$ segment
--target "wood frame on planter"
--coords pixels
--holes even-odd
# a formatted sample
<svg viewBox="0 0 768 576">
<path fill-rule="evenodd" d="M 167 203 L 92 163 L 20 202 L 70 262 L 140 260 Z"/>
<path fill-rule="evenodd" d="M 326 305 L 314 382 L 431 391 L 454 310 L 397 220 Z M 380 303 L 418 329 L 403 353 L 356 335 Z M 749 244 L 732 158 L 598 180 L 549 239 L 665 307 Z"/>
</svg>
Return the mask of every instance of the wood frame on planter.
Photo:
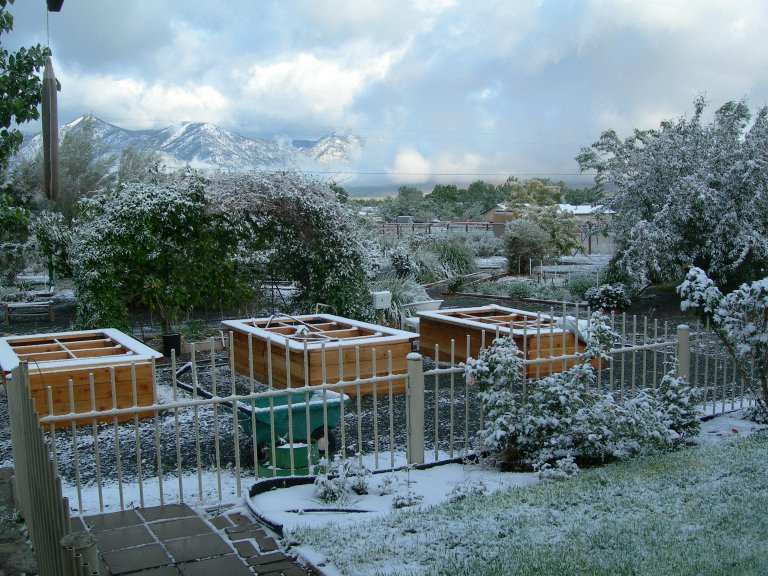
<svg viewBox="0 0 768 576">
<path fill-rule="evenodd" d="M 28 362 L 30 391 L 39 417 L 83 412 L 108 410 L 114 407 L 125 408 L 135 405 L 151 405 L 155 402 L 154 362 L 163 355 L 118 330 L 105 329 L 0 337 L 0 369 L 3 384 L 10 384 L 10 372 L 22 361 Z M 76 425 L 92 424 L 93 420 L 77 419 Z M 152 412 L 138 414 L 140 419 L 154 416 Z M 113 406 L 112 377 L 114 372 L 115 397 Z M 70 426 L 70 422 L 59 422 L 58 427 Z M 51 389 L 52 406 L 49 405 L 48 387 Z M 121 421 L 134 418 L 130 415 L 117 418 Z M 90 377 L 93 373 L 93 394 L 91 394 Z M 70 379 L 73 383 L 71 396 L 69 389 Z M 133 388 L 135 379 L 135 399 Z"/>
<path fill-rule="evenodd" d="M 496 336 L 512 337 L 520 350 L 528 360 L 569 355 L 584 352 L 586 344 L 573 317 L 564 322 L 563 318 L 491 304 L 483 306 L 419 312 L 420 347 L 423 355 L 442 362 L 450 361 L 452 340 L 454 345 L 454 362 L 464 362 L 469 357 L 477 358 L 481 348 L 489 346 Z M 537 378 L 564 371 L 582 361 L 577 358 L 527 365 L 526 378 Z M 599 367 L 599 361 L 595 360 L 592 366 Z M 583 320 L 578 326 L 585 327 Z"/>
<path fill-rule="evenodd" d="M 358 377 L 368 378 L 374 375 L 374 362 L 376 376 L 385 376 L 388 372 L 388 356 L 391 351 L 393 374 L 404 374 L 407 370 L 406 356 L 412 349 L 412 342 L 418 338 L 418 334 L 329 314 L 312 314 L 296 316 L 278 315 L 262 318 L 229 320 L 223 321 L 223 326 L 232 331 L 235 371 L 240 375 L 254 378 L 275 388 L 291 388 L 337 382 L 341 379 L 352 380 Z M 351 396 L 372 394 L 374 385 L 370 384 L 344 386 L 343 392 Z M 405 378 L 393 379 L 393 393 L 400 394 L 405 391 Z M 386 394 L 389 389 L 387 382 L 378 382 L 376 394 Z M 249 336 L 251 351 L 249 355 Z"/>
</svg>

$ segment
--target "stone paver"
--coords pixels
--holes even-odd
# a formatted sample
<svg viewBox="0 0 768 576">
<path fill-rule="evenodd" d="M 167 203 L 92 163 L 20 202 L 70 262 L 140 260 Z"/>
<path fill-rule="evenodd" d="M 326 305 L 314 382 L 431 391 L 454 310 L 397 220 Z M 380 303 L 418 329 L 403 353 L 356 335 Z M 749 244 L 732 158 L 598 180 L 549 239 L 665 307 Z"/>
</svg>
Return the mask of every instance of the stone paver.
<svg viewBox="0 0 768 576">
<path fill-rule="evenodd" d="M 239 541 L 234 543 L 234 547 L 239 555 L 244 558 L 249 558 L 258 554 L 258 551 L 254 545 L 249 541 L 245 540 L 246 541 Z"/>
<path fill-rule="evenodd" d="M 130 575 L 131 576 L 179 576 L 181 573 L 176 566 L 165 566 L 164 567 L 154 568 L 147 570 L 140 571 Z"/>
<path fill-rule="evenodd" d="M 104 561 L 112 574 L 117 575 L 171 564 L 172 560 L 160 544 L 149 544 L 149 545 L 103 553 Z"/>
<path fill-rule="evenodd" d="M 128 527 L 94 533 L 97 543 L 97 547 L 102 553 L 147 544 L 154 543 L 154 538 L 145 525 L 141 524 Z"/>
<path fill-rule="evenodd" d="M 214 532 L 211 527 L 198 517 L 191 517 L 178 519 L 166 520 L 149 524 L 150 529 L 161 541 L 165 541 L 179 538 Z"/>
<path fill-rule="evenodd" d="M 143 508 L 139 508 L 137 511 L 147 522 L 197 516 L 194 510 L 185 504 L 170 504 L 168 505 Z"/>
<path fill-rule="evenodd" d="M 78 528 L 91 530 L 96 536 L 106 574 L 138 576 L 198 576 L 209 575 L 238 576 L 242 575 L 305 576 L 313 573 L 300 565 L 291 557 L 280 551 L 279 545 L 262 524 L 255 521 L 244 511 L 228 511 L 206 521 L 187 505 L 174 504 L 161 507 L 151 507 L 86 517 L 84 522 L 73 518 L 73 527 L 79 521 Z"/>
<path fill-rule="evenodd" d="M 217 534 L 211 533 L 165 542 L 165 546 L 167 550 L 177 563 L 185 562 L 229 554 L 233 553 L 231 547 Z"/>
<path fill-rule="evenodd" d="M 273 552 L 261 555 L 258 555 L 248 558 L 248 563 L 252 566 L 261 566 L 267 564 L 290 560 L 286 555 L 281 552 Z"/>
<path fill-rule="evenodd" d="M 252 576 L 252 573 L 246 565 L 235 555 L 227 556 L 183 564 L 179 567 L 183 576 L 212 576 L 216 575 L 229 576 Z"/>
<path fill-rule="evenodd" d="M 89 528 L 94 532 L 119 528 L 141 524 L 143 519 L 133 510 L 127 510 L 86 517 L 85 521 Z"/>
</svg>

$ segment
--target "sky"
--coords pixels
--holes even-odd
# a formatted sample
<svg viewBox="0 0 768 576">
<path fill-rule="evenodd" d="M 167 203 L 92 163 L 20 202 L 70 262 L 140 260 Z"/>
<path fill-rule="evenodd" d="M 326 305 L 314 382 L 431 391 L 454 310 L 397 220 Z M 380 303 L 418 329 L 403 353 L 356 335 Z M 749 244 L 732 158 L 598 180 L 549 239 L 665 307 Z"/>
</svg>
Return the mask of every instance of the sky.
<svg viewBox="0 0 768 576">
<path fill-rule="evenodd" d="M 417 184 L 432 181 L 504 180 L 508 174 L 580 181 L 575 155 L 608 128 L 627 136 L 633 128 L 653 128 L 662 120 L 691 113 L 694 97 L 704 94 L 714 108 L 731 99 L 746 99 L 753 109 L 768 104 L 768 2 L 762 0 L 512 0 L 501 1 L 419 0 L 231 0 L 215 2 L 196 0 L 65 0 L 61 14 L 50 14 L 46 36 L 45 0 L 17 0 L 11 9 L 16 27 L 4 43 L 13 46 L 50 42 L 57 74 L 61 81 L 60 118 L 65 122 L 87 112 L 126 129 L 157 128 L 184 121 L 208 121 L 245 135 L 273 138 L 316 138 L 334 131 L 362 136 L 366 146 L 350 170 L 373 173 L 384 182 Z"/>
</svg>

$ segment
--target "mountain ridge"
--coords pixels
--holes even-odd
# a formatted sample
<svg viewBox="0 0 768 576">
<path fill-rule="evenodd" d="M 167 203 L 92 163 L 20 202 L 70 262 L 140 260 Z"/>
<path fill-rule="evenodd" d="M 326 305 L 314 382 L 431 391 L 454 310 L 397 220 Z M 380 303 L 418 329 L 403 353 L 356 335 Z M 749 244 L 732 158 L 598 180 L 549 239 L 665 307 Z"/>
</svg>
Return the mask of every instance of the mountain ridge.
<svg viewBox="0 0 768 576">
<path fill-rule="evenodd" d="M 203 170 L 218 170 L 243 172 L 261 168 L 300 168 L 315 165 L 346 164 L 358 158 L 364 144 L 362 138 L 352 135 L 332 133 L 315 140 L 262 139 L 244 136 L 211 123 L 201 122 L 183 122 L 162 128 L 133 130 L 120 127 L 105 121 L 92 114 L 86 114 L 60 127 L 60 140 L 71 131 L 82 130 L 89 122 L 103 147 L 102 157 L 114 157 L 115 168 L 123 150 L 130 147 L 140 151 L 152 151 L 158 153 L 163 163 L 172 168 L 189 166 Z M 29 160 L 39 153 L 43 140 L 39 133 L 30 138 L 25 137 L 18 157 Z"/>
</svg>

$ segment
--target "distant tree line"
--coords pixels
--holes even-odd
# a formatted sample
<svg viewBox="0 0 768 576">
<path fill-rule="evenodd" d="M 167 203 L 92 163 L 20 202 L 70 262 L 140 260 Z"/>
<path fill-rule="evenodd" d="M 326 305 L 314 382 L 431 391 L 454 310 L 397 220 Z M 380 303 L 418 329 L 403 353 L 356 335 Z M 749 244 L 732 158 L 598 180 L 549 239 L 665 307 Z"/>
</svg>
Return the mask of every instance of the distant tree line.
<svg viewBox="0 0 768 576">
<path fill-rule="evenodd" d="M 535 206 L 547 206 L 559 203 L 578 204 L 590 204 L 598 202 L 602 196 L 600 188 L 572 188 L 562 181 L 555 182 L 545 178 L 524 180 L 510 177 L 503 183 L 498 185 L 480 180 L 471 183 L 466 188 L 453 184 L 436 184 L 430 192 L 426 193 L 414 186 L 401 186 L 395 196 L 377 201 L 366 200 L 355 201 L 359 204 L 377 205 L 383 218 L 388 221 L 393 221 L 399 216 L 412 216 L 416 221 L 449 220 L 480 220 L 486 212 L 501 203 L 509 204 L 513 208 L 522 209 L 524 205 Z"/>
</svg>

